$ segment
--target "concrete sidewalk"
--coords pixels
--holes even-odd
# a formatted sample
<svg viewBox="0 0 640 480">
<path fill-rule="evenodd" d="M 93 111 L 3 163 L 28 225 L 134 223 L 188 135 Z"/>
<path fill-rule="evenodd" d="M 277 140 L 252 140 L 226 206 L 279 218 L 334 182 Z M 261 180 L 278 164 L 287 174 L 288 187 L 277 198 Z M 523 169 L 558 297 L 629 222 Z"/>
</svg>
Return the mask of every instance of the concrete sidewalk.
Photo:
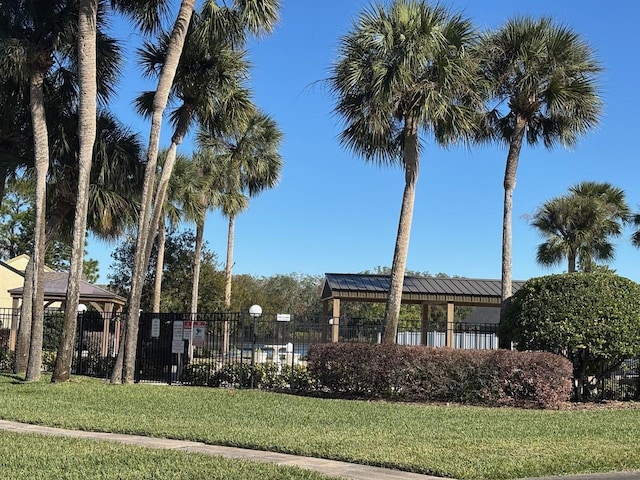
<svg viewBox="0 0 640 480">
<path fill-rule="evenodd" d="M 443 478 L 383 468 L 330 460 L 279 453 L 204 444 L 199 442 L 155 438 L 143 436 L 72 430 L 27 424 L 0 419 L 0 429 L 17 432 L 109 441 L 152 448 L 168 449 L 270 463 L 281 465 L 296 466 L 303 469 L 312 470 L 329 476 L 355 480 L 443 480 Z M 640 480 L 640 471 L 612 473 L 559 476 L 523 480 Z"/>
<path fill-rule="evenodd" d="M 34 425 L 2 420 L 0 420 L 0 429 L 22 433 L 28 433 L 118 442 L 133 445 L 152 448 L 168 449 L 212 455 L 298 467 L 304 469 L 316 471 L 328 476 L 357 480 L 443 480 L 442 478 L 389 469 L 309 457 L 305 457 L 279 453 L 204 444 L 204 443 L 179 440 L 162 439 L 133 435 L 71 430 Z"/>
</svg>

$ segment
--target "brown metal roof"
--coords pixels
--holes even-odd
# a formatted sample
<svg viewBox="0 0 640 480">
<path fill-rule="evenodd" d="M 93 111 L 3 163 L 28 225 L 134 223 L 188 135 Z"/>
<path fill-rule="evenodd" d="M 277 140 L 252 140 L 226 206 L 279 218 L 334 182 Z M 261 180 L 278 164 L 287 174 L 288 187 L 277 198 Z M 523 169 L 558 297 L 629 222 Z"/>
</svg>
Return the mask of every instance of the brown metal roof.
<svg viewBox="0 0 640 480">
<path fill-rule="evenodd" d="M 45 300 L 50 301 L 64 301 L 66 297 L 68 278 L 68 274 L 63 272 L 45 272 L 44 279 Z M 125 298 L 103 288 L 81 280 L 80 283 L 80 295 L 81 301 L 111 302 L 118 305 L 123 305 L 127 302 Z M 23 292 L 23 287 L 20 287 L 8 290 L 12 297 L 21 297 Z"/>
<path fill-rule="evenodd" d="M 462 305 L 501 305 L 501 280 L 439 277 L 427 277 L 405 276 L 403 287 L 402 303 L 441 303 L 452 302 Z M 322 299 L 338 298 L 353 301 L 386 301 L 389 289 L 390 275 L 346 274 L 326 273 L 322 295 Z M 513 292 L 517 291 L 525 281 L 513 281 Z"/>
</svg>

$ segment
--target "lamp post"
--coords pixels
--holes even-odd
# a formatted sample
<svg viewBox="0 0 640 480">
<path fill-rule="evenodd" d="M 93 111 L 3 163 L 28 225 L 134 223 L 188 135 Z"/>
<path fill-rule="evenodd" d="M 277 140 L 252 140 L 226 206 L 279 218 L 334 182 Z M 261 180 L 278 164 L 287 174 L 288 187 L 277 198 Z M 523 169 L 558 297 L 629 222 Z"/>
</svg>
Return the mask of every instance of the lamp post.
<svg viewBox="0 0 640 480">
<path fill-rule="evenodd" d="M 250 388 L 254 389 L 255 367 L 255 360 L 256 330 L 256 326 L 257 318 L 261 316 L 262 312 L 262 306 L 255 304 L 249 308 L 249 313 L 253 320 L 252 343 L 251 371 Z"/>
</svg>

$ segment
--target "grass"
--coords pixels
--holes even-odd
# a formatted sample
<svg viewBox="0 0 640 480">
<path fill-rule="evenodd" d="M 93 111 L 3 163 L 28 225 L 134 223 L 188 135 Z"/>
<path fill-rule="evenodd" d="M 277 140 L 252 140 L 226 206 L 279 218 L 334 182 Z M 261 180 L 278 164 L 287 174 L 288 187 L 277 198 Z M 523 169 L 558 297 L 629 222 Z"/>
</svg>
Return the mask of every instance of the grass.
<svg viewBox="0 0 640 480">
<path fill-rule="evenodd" d="M 326 476 L 294 468 L 172 451 L 149 449 L 106 442 L 97 442 L 75 439 L 21 434 L 0 431 L 0 469 L 3 478 L 16 480 L 51 479 L 77 480 L 100 479 L 143 480 L 181 480 L 200 479 L 231 480 L 243 479 L 252 480 L 329 480 Z"/>
<path fill-rule="evenodd" d="M 0 418 L 62 427 L 194 440 L 208 443 L 268 450 L 371 464 L 461 479 L 500 479 L 640 469 L 640 409 L 563 411 L 504 409 L 454 406 L 440 406 L 318 399 L 255 391 L 148 385 L 110 386 L 96 380 L 76 377 L 68 384 L 51 384 L 46 381 L 28 384 L 15 381 L 9 376 L 0 376 Z"/>
</svg>

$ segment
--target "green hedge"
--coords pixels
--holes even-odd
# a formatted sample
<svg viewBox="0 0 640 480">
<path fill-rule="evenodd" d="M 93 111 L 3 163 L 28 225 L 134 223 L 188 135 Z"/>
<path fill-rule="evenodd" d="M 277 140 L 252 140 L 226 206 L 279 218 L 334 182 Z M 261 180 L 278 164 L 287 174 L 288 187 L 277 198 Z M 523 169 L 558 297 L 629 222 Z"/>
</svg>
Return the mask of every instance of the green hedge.
<svg viewBox="0 0 640 480">
<path fill-rule="evenodd" d="M 249 363 L 234 363 L 226 364 L 218 368 L 211 363 L 206 362 L 193 363 L 186 366 L 183 380 L 185 384 L 197 386 L 230 387 L 248 388 L 252 383 L 252 376 L 254 386 L 261 389 L 278 391 L 282 390 L 309 391 L 316 388 L 314 380 L 310 376 L 305 366 L 295 365 L 292 370 L 291 365 L 280 365 L 276 363 L 258 363 L 253 366 Z"/>
<path fill-rule="evenodd" d="M 495 406 L 503 405 L 520 406 L 554 407 L 570 399 L 572 371 L 571 363 L 563 357 L 548 353 L 519 352 L 503 350 L 461 350 L 440 348 L 342 343 L 338 344 L 316 344 L 311 347 L 308 354 L 309 373 L 323 388 L 325 392 L 339 396 L 351 396 L 411 401 L 457 402 Z"/>
</svg>

